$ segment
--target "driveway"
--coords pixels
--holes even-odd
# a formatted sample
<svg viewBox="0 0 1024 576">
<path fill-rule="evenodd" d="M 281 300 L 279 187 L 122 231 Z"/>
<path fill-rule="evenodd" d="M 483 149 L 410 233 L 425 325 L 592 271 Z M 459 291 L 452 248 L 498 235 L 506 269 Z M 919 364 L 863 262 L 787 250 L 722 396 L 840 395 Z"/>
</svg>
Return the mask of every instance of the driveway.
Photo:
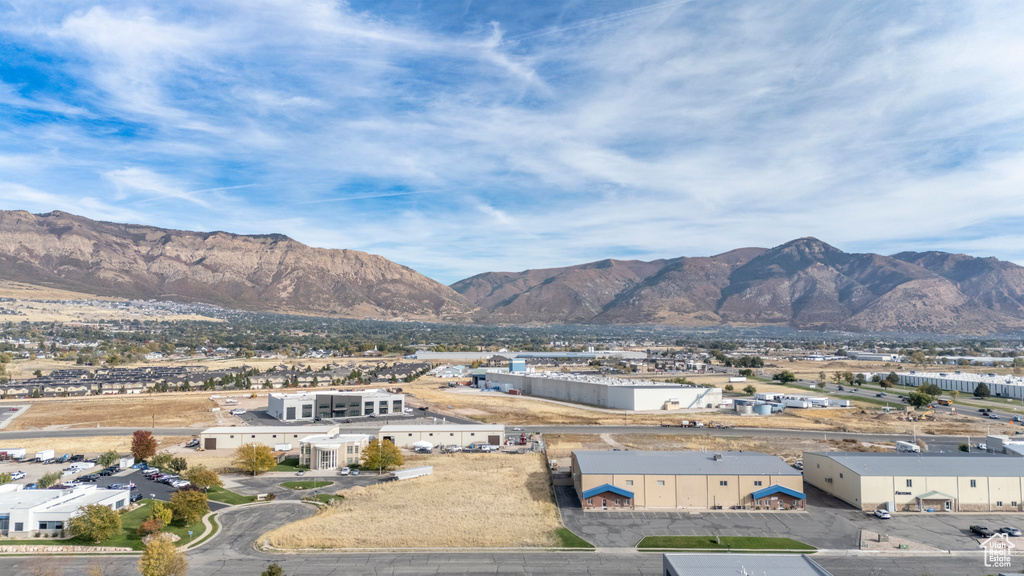
<svg viewBox="0 0 1024 576">
<path fill-rule="evenodd" d="M 342 476 L 335 471 L 331 471 L 318 474 L 313 470 L 300 477 L 293 472 L 269 472 L 257 477 L 250 477 L 237 475 L 223 476 L 225 487 L 240 494 L 252 495 L 274 492 L 278 498 L 289 500 L 300 500 L 303 496 L 318 493 L 332 493 L 358 486 L 370 486 L 389 476 L 379 476 L 375 474 L 362 472 L 356 476 Z M 334 484 L 317 489 L 295 490 L 282 487 L 281 483 L 294 481 L 330 481 Z"/>
</svg>

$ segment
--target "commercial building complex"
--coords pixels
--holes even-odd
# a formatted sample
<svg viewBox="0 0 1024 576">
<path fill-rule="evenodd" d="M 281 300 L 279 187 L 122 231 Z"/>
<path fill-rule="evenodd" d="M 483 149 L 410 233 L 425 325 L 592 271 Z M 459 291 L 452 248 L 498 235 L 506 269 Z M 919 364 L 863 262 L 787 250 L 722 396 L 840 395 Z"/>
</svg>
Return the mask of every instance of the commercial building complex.
<svg viewBox="0 0 1024 576">
<path fill-rule="evenodd" d="M 529 395 L 619 410 L 656 410 L 706 408 L 718 407 L 722 402 L 722 391 L 716 387 L 701 387 L 651 381 L 618 379 L 603 377 L 545 372 L 541 373 L 496 373 L 487 375 L 486 385 L 506 392 L 513 391 Z"/>
<path fill-rule="evenodd" d="M 370 439 L 370 435 L 360 434 L 322 434 L 307 436 L 299 441 L 300 464 L 307 466 L 312 470 L 332 470 L 340 467 L 355 466 L 359 464 L 361 454 L 368 444 Z"/>
<path fill-rule="evenodd" d="M 933 384 L 944 390 L 955 390 L 968 395 L 973 394 L 979 383 L 985 383 L 991 396 L 998 397 L 1019 399 L 1024 398 L 1024 378 L 1007 375 L 967 373 L 958 371 L 954 372 L 928 372 L 912 371 L 896 373 L 899 377 L 899 385 L 903 386 L 916 387 L 926 382 Z"/>
<path fill-rule="evenodd" d="M 297 445 L 301 439 L 312 435 L 333 435 L 339 432 L 339 426 L 323 425 L 317 426 L 264 426 L 242 427 L 216 427 L 207 429 L 200 433 L 200 444 L 205 450 L 228 449 L 235 449 L 244 444 L 253 443 L 267 445 L 271 447 L 281 444 L 290 444 Z"/>
<path fill-rule="evenodd" d="M 0 534 L 12 538 L 29 536 L 37 533 L 51 535 L 61 532 L 67 525 L 68 520 L 83 506 L 92 505 L 105 505 L 116 511 L 129 505 L 130 489 L 118 490 L 101 489 L 93 485 L 84 485 L 66 489 L 25 490 L 23 484 L 10 483 L 0 486 Z"/>
<path fill-rule="evenodd" d="M 827 571 L 805 555 L 786 554 L 680 554 L 664 554 L 663 559 L 663 573 L 667 576 L 832 576 Z"/>
<path fill-rule="evenodd" d="M 330 391 L 292 394 L 278 393 L 269 394 L 267 414 L 282 421 L 310 421 L 331 418 L 348 418 L 372 415 L 402 414 L 405 408 L 405 394 L 395 394 L 376 389 L 359 391 Z"/>
<path fill-rule="evenodd" d="M 381 428 L 379 434 L 380 438 L 391 442 L 401 448 L 413 448 L 413 444 L 423 441 L 428 442 L 436 446 L 447 446 L 454 445 L 462 447 L 485 443 L 496 446 L 503 444 L 505 440 L 504 425 L 473 425 L 451 424 L 427 425 L 386 425 Z"/>
<path fill-rule="evenodd" d="M 1024 466 L 1019 458 L 981 453 L 976 454 L 820 452 L 806 452 L 803 457 L 805 482 L 858 508 L 865 510 L 888 508 L 894 511 L 935 511 L 968 512 L 1021 511 L 1024 500 Z"/>
<path fill-rule="evenodd" d="M 719 453 L 664 451 L 574 451 L 572 455 L 571 472 L 575 488 L 584 509 L 649 508 L 716 509 L 753 509 L 776 510 L 806 507 L 802 475 L 778 457 L 758 452 L 723 452 Z"/>
</svg>

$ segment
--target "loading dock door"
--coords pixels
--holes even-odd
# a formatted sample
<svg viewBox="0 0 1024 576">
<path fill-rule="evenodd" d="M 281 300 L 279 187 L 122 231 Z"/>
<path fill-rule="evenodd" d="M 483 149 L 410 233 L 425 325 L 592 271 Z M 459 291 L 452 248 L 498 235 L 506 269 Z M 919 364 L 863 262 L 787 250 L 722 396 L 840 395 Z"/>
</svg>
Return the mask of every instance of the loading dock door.
<svg viewBox="0 0 1024 576">
<path fill-rule="evenodd" d="M 491 445 L 496 445 L 494 446 L 500 445 L 500 436 L 498 435 L 491 435 L 489 436 L 488 437 L 488 443 Z"/>
<path fill-rule="evenodd" d="M 296 411 L 295 407 L 287 407 L 286 410 L 286 420 L 295 420 L 296 418 Z"/>
<path fill-rule="evenodd" d="M 217 450 L 217 445 L 216 438 L 204 438 L 204 449 L 209 450 Z"/>
</svg>

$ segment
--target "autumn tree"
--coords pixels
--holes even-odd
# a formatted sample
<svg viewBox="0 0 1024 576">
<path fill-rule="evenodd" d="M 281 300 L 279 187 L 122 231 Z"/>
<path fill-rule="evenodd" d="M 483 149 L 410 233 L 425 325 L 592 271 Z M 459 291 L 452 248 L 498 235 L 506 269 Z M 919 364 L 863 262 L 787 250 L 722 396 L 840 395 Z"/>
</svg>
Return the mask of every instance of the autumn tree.
<svg viewBox="0 0 1024 576">
<path fill-rule="evenodd" d="M 262 572 L 259 576 L 284 576 L 283 569 L 276 563 L 272 563 L 266 567 L 268 568 Z"/>
<path fill-rule="evenodd" d="M 152 540 L 147 546 L 139 560 L 137 566 L 138 571 L 144 576 L 187 576 L 188 569 L 185 554 L 181 551 L 166 537 L 159 537 Z"/>
<path fill-rule="evenodd" d="M 4 473 L 0 473 L 0 485 L 7 484 L 13 481 L 13 477 L 11 473 L 7 472 L 2 472 Z"/>
<path fill-rule="evenodd" d="M 171 523 L 173 516 L 172 508 L 167 504 L 159 501 L 155 501 L 152 506 L 149 518 L 151 520 L 158 520 L 165 526 Z"/>
<path fill-rule="evenodd" d="M 186 525 L 199 521 L 209 510 L 207 495 L 201 491 L 195 490 L 179 490 L 172 495 L 170 502 L 170 507 L 172 511 L 174 519 L 183 521 Z"/>
<path fill-rule="evenodd" d="M 216 472 L 207 468 L 203 464 L 188 470 L 182 477 L 187 480 L 193 485 L 205 488 L 209 488 L 214 486 L 219 487 L 223 486 L 223 483 Z"/>
<path fill-rule="evenodd" d="M 140 430 L 136 430 L 133 434 L 131 448 L 131 452 L 137 462 L 147 460 L 156 454 L 158 444 L 157 440 L 150 431 Z"/>
<path fill-rule="evenodd" d="M 373 439 L 362 452 L 364 469 L 374 469 L 385 472 L 404 464 L 404 458 L 399 449 L 392 442 Z"/>
<path fill-rule="evenodd" d="M 255 476 L 263 473 L 274 467 L 276 463 L 270 447 L 264 444 L 248 443 L 243 445 L 236 449 L 233 464 L 238 468 L 244 472 Z"/>
<path fill-rule="evenodd" d="M 75 516 L 70 519 L 68 527 L 69 532 L 75 536 L 80 536 L 97 543 L 110 538 L 119 533 L 122 529 L 121 516 L 107 506 L 97 504 L 80 507 Z"/>
</svg>

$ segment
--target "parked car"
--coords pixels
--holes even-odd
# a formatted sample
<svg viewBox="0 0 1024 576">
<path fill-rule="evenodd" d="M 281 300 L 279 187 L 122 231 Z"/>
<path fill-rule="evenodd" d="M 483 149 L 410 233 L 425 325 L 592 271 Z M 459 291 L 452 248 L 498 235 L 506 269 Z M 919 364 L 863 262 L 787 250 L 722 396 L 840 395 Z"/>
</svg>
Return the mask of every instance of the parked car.
<svg viewBox="0 0 1024 576">
<path fill-rule="evenodd" d="M 12 474 L 12 479 L 14 480 L 18 480 L 23 479 L 27 476 L 26 475 L 23 471 L 17 471 L 13 473 Z"/>
<path fill-rule="evenodd" d="M 798 461 L 793 464 L 793 467 L 799 470 L 803 470 L 803 466 L 804 468 L 802 461 Z"/>
<path fill-rule="evenodd" d="M 197 447 L 201 441 L 197 438 L 195 438 L 186 443 L 185 446 L 187 448 Z"/>
<path fill-rule="evenodd" d="M 520 432 L 523 431 L 523 428 L 518 426 L 516 427 L 514 427 L 513 430 L 514 431 Z"/>
<path fill-rule="evenodd" d="M 884 397 L 888 395 L 884 392 L 880 392 L 876 394 L 876 397 Z"/>
<path fill-rule="evenodd" d="M 986 413 L 990 411 L 990 409 L 988 408 L 982 408 L 978 410 L 981 413 Z"/>
<path fill-rule="evenodd" d="M 137 502 L 137 501 L 141 500 L 143 495 L 140 493 L 135 493 L 130 495 L 130 502 L 133 503 Z"/>
<path fill-rule="evenodd" d="M 975 534 L 981 537 L 986 538 L 994 536 L 994 532 L 986 527 L 978 525 L 970 525 L 970 531 Z"/>
<path fill-rule="evenodd" d="M 96 482 L 100 477 L 96 474 L 88 474 L 81 476 L 77 479 L 79 482 Z"/>
<path fill-rule="evenodd" d="M 81 462 L 85 460 L 85 459 L 84 455 L 80 454 L 75 454 L 77 455 L 73 455 L 69 458 L 69 462 Z"/>
<path fill-rule="evenodd" d="M 890 512 L 884 509 L 876 509 L 874 513 L 875 516 L 880 519 L 891 519 L 891 515 Z"/>
<path fill-rule="evenodd" d="M 230 413 L 232 415 L 242 415 L 246 413 L 246 410 L 238 408 L 231 410 Z"/>
<path fill-rule="evenodd" d="M 987 444 L 983 443 L 978 443 L 976 447 L 980 450 L 987 451 Z"/>
<path fill-rule="evenodd" d="M 296 476 L 303 476 L 305 475 L 305 471 L 304 470 L 300 470 L 296 472 Z"/>
<path fill-rule="evenodd" d="M 1022 532 L 1018 528 L 1010 526 L 1006 527 L 1001 527 L 998 532 L 1006 534 L 1012 537 L 1022 537 Z"/>
<path fill-rule="evenodd" d="M 29 490 L 34 490 L 38 489 L 38 487 L 37 483 L 31 483 L 26 485 L 24 489 Z"/>
<path fill-rule="evenodd" d="M 353 469 L 351 472 L 351 475 L 359 475 L 360 473 L 361 472 L 357 469 Z"/>
<path fill-rule="evenodd" d="M 344 467 L 339 470 L 339 474 L 342 475 L 350 475 L 351 471 L 352 470 L 348 467 Z"/>
<path fill-rule="evenodd" d="M 114 472 L 114 471 L 108 468 L 109 469 L 104 469 L 99 472 L 99 476 L 111 476 Z"/>
</svg>

